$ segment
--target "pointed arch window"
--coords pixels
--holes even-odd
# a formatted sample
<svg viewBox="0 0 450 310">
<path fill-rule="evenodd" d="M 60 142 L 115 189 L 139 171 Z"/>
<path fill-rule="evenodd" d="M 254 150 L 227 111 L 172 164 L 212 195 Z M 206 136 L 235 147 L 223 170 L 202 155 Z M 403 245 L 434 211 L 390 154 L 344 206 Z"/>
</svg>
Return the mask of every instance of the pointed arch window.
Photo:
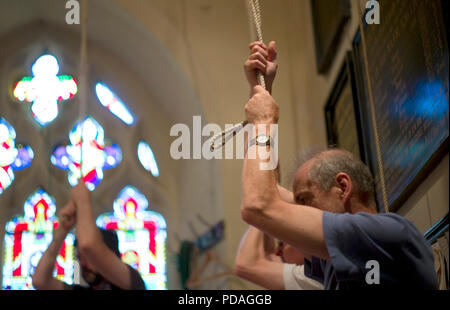
<svg viewBox="0 0 450 310">
<path fill-rule="evenodd" d="M 53 237 L 53 231 L 59 224 L 55 214 L 56 208 L 54 198 L 40 188 L 28 197 L 24 204 L 24 216 L 15 217 L 6 224 L 4 242 L 3 276 L 2 289 L 25 290 L 33 289 L 31 277 L 42 255 L 48 247 Z M 66 238 L 57 257 L 54 273 L 56 278 L 69 284 L 73 284 L 74 237 L 74 235 L 69 233 Z"/>
<path fill-rule="evenodd" d="M 166 257 L 165 253 L 166 231 L 166 223 L 163 217 L 157 212 L 146 210 L 148 206 L 148 199 L 133 186 L 126 186 L 120 193 L 113 205 L 114 213 L 105 213 L 99 216 L 96 222 L 99 227 L 105 229 L 110 229 L 116 231 L 119 239 L 119 248 L 121 255 L 123 261 L 139 271 L 146 285 L 146 289 L 166 289 Z"/>
<path fill-rule="evenodd" d="M 114 212 L 102 214 L 97 220 L 97 226 L 117 231 L 119 239 L 119 248 L 124 262 L 137 269 L 141 274 L 148 289 L 167 289 L 165 244 L 166 240 L 166 222 L 161 214 L 147 209 L 149 204 L 147 198 L 134 187 L 126 186 L 119 194 L 113 205 Z M 42 255 L 48 247 L 53 237 L 53 231 L 58 225 L 56 214 L 55 200 L 44 189 L 39 188 L 28 197 L 23 206 L 23 215 L 12 218 L 6 225 L 3 245 L 2 280 L 2 289 L 32 289 L 31 277 Z M 92 192 L 103 179 L 103 170 L 114 168 L 122 161 L 122 152 L 118 145 L 106 140 L 104 129 L 92 116 L 87 116 L 76 124 L 68 134 L 69 144 L 56 146 L 51 153 L 50 160 L 53 165 L 61 169 L 68 170 L 67 178 L 70 185 L 75 186 L 80 176 Z M 55 56 L 49 53 L 44 53 L 35 60 L 26 76 L 18 78 L 13 85 L 12 95 L 16 105 L 25 105 L 30 108 L 33 118 L 29 120 L 45 127 L 57 118 L 62 104 L 75 96 L 78 91 L 77 82 L 73 76 L 60 73 L 60 64 Z M 16 131 L 5 119 L 0 117 L 0 195 L 14 182 L 14 171 L 25 169 L 30 166 L 35 156 L 31 146 L 16 143 Z M 95 93 L 100 103 L 124 123 L 131 126 L 136 122 L 135 117 L 124 102 L 103 82 L 97 82 L 95 86 Z M 59 253 L 53 276 L 69 284 L 73 284 L 74 243 L 75 235 L 68 234 Z M 159 168 L 151 148 L 145 141 L 140 141 L 137 150 L 138 158 L 143 167 L 155 177 L 159 177 Z M 47 154 L 44 160 L 48 160 Z"/>
</svg>

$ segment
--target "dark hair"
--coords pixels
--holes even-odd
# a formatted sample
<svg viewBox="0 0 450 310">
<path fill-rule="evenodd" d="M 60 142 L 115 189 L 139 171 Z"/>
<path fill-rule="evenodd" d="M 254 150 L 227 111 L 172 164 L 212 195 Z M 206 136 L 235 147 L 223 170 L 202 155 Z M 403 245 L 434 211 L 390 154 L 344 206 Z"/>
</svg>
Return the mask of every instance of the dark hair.
<svg viewBox="0 0 450 310">
<path fill-rule="evenodd" d="M 99 230 L 102 236 L 103 241 L 108 247 L 111 251 L 113 251 L 120 259 L 120 254 L 117 235 L 114 231 L 110 230 L 107 230 L 99 228 Z M 77 239 L 75 239 L 75 246 L 77 246 Z"/>
<path fill-rule="evenodd" d="M 100 229 L 101 235 L 102 233 L 103 240 L 108 247 L 109 248 L 119 257 L 120 257 L 119 245 L 118 240 L 117 233 L 112 230 L 108 230 Z"/>
</svg>

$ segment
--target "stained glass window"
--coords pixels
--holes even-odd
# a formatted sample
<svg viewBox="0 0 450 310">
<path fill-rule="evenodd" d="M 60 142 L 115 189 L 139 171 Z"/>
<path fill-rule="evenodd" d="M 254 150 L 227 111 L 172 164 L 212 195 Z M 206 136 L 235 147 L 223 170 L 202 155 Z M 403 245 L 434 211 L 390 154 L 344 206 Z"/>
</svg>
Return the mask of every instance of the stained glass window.
<svg viewBox="0 0 450 310">
<path fill-rule="evenodd" d="M 0 118 L 0 194 L 2 194 L 5 189 L 11 185 L 14 180 L 14 175 L 13 170 L 20 170 L 28 167 L 31 163 L 34 157 L 34 154 L 30 146 L 24 145 L 15 145 L 16 134 L 15 130 L 4 118 Z"/>
<path fill-rule="evenodd" d="M 123 261 L 139 271 L 146 285 L 146 289 L 166 289 L 166 281 L 167 283 L 166 270 L 165 243 L 166 239 L 166 223 L 163 217 L 157 212 L 145 210 L 148 206 L 148 201 L 145 196 L 138 191 L 135 187 L 130 186 L 126 186 L 120 193 L 118 197 L 114 202 L 113 207 L 114 212 L 100 215 L 97 219 L 97 226 L 104 229 L 110 229 L 116 231 L 119 239 L 119 248 L 121 255 Z"/>
<path fill-rule="evenodd" d="M 143 167 L 148 171 L 152 172 L 151 173 L 154 177 L 158 177 L 159 176 L 159 172 L 158 165 L 157 165 L 155 157 L 151 148 L 146 142 L 142 141 L 140 141 L 138 145 L 138 158 Z"/>
<path fill-rule="evenodd" d="M 18 100 L 32 103 L 31 108 L 33 117 L 40 125 L 45 126 L 54 120 L 58 114 L 58 101 L 64 101 L 73 97 L 77 92 L 77 84 L 74 78 L 68 75 L 58 75 L 59 71 L 59 64 L 56 58 L 52 55 L 47 54 L 39 57 L 33 65 L 31 69 L 33 77 L 25 77 L 16 83 L 13 92 L 14 97 Z"/>
<path fill-rule="evenodd" d="M 104 140 L 104 131 L 100 124 L 92 117 L 88 116 L 83 121 L 76 124 L 69 134 L 70 145 L 64 146 L 57 146 L 51 156 L 51 162 L 56 166 L 61 169 L 69 170 L 68 176 L 68 180 L 72 187 L 76 185 L 80 176 L 80 166 L 82 172 L 83 180 L 89 190 L 93 191 L 103 178 L 103 169 L 115 168 L 120 162 L 122 157 L 120 148 L 115 144 L 110 144 Z"/>
<path fill-rule="evenodd" d="M 112 113 L 128 125 L 134 124 L 134 118 L 130 111 L 128 110 L 126 106 L 104 83 L 98 82 L 95 88 L 96 94 L 101 104 L 105 107 Z"/>
<path fill-rule="evenodd" d="M 40 188 L 33 193 L 24 203 L 24 216 L 15 217 L 6 224 L 4 243 L 3 278 L 2 289 L 21 290 L 33 289 L 31 277 L 41 257 L 51 242 L 53 235 L 53 230 L 58 226 L 58 222 L 55 216 L 55 201 L 50 195 Z M 57 258 L 54 274 L 56 278 L 69 284 L 73 283 L 74 238 L 74 234 L 68 234 L 62 246 Z"/>
</svg>

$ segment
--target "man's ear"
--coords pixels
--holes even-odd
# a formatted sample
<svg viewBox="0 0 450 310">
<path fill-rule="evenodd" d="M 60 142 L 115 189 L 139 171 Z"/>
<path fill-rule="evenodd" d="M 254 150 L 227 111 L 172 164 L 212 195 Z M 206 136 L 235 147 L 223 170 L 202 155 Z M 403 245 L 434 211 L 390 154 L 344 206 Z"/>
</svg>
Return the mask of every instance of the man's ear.
<svg viewBox="0 0 450 310">
<path fill-rule="evenodd" d="M 341 190 L 340 197 L 343 200 L 344 204 L 349 200 L 353 193 L 353 185 L 351 180 L 348 174 L 342 172 L 337 174 L 335 179 L 337 187 Z"/>
</svg>

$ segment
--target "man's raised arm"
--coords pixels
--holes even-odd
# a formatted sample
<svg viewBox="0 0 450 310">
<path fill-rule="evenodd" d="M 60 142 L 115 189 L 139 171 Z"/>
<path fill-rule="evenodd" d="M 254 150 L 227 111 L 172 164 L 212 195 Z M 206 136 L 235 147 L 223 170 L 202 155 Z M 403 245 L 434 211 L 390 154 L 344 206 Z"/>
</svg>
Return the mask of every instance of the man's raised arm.
<svg viewBox="0 0 450 310">
<path fill-rule="evenodd" d="M 83 181 L 79 180 L 77 185 L 72 189 L 72 198 L 75 202 L 77 211 L 77 218 L 76 231 L 79 251 L 84 255 L 89 262 L 103 277 L 116 286 L 122 289 L 133 289 L 133 281 L 131 276 L 129 267 L 119 259 L 114 252 L 110 250 L 104 242 L 98 227 L 96 225 L 91 203 L 91 196 Z"/>
<path fill-rule="evenodd" d="M 266 164 L 262 154 L 267 154 L 271 147 L 278 147 L 274 145 L 259 145 L 255 143 L 248 148 L 244 162 L 242 182 L 242 196 L 241 215 L 244 221 L 253 226 L 274 237 L 294 246 L 298 251 L 329 260 L 329 256 L 326 246 L 322 226 L 322 211 L 314 208 L 288 203 L 282 200 L 277 188 L 277 181 L 274 170 L 261 170 L 261 164 Z M 271 95 L 260 86 L 255 86 L 254 91 L 255 95 L 250 99 L 245 108 L 247 119 L 254 127 L 254 137 L 261 135 L 271 135 L 270 126 L 278 123 L 278 107 Z M 257 155 L 253 157 L 248 154 Z"/>
<path fill-rule="evenodd" d="M 58 254 L 65 239 L 68 233 L 73 227 L 75 225 L 76 217 L 75 206 L 72 200 L 66 206 L 62 208 L 59 214 L 60 222 L 59 226 L 53 231 L 53 238 L 49 246 L 42 256 L 32 276 L 32 285 L 38 290 L 58 290 L 69 289 L 70 286 L 61 281 L 53 278 L 53 272 Z"/>
<path fill-rule="evenodd" d="M 262 232 L 251 225 L 242 238 L 235 261 L 234 272 L 238 276 L 267 289 L 280 290 L 285 290 L 283 278 L 283 264 L 280 258 L 275 256 L 274 239 L 266 235 Z"/>
</svg>

